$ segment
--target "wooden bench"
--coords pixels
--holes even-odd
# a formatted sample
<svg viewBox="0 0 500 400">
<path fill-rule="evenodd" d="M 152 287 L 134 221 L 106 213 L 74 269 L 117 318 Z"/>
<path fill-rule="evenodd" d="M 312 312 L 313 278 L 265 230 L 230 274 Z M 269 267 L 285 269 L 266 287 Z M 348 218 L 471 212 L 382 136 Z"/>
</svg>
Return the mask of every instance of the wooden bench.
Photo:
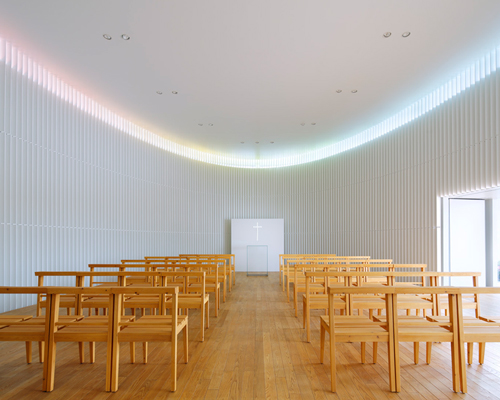
<svg viewBox="0 0 500 400">
<path fill-rule="evenodd" d="M 385 259 L 381 260 L 359 260 L 355 265 L 353 260 L 341 260 L 337 259 L 329 260 L 322 264 L 315 264 L 311 263 L 303 264 L 299 262 L 293 266 L 293 300 L 296 318 L 298 315 L 298 302 L 299 294 L 306 291 L 306 280 L 305 272 L 308 271 L 312 272 L 317 271 L 356 271 L 363 272 L 375 267 L 383 267 L 392 264 L 392 260 Z M 309 288 L 310 292 L 320 293 L 324 295 L 326 300 L 326 289 L 323 283 L 315 282 L 315 276 L 313 276 L 309 281 Z"/>
<path fill-rule="evenodd" d="M 223 284 L 222 285 L 223 295 L 223 302 L 225 302 L 228 289 L 232 281 L 232 272 L 230 262 L 230 257 L 219 255 L 207 255 L 197 254 L 189 255 L 183 254 L 179 256 L 185 258 L 189 262 L 194 262 L 198 264 L 215 264 L 219 267 L 218 277 L 219 283 Z"/>
<path fill-rule="evenodd" d="M 329 260 L 337 259 L 340 260 L 353 260 L 351 261 L 360 260 L 366 260 L 370 259 L 370 256 L 338 256 L 335 254 L 279 254 L 279 283 L 283 291 L 285 290 L 285 278 L 287 274 L 286 267 L 286 262 L 289 260 L 303 260 L 310 259 Z"/>
<path fill-rule="evenodd" d="M 388 343 L 389 374 L 390 390 L 394 392 L 401 392 L 401 382 L 399 360 L 399 342 L 409 342 L 434 340 L 451 343 L 451 358 L 453 389 L 456 393 L 461 390 L 465 394 L 467 390 L 465 377 L 465 363 L 463 351 L 463 339 L 460 334 L 459 297 L 460 289 L 445 287 L 405 287 L 383 286 L 376 287 L 362 286 L 358 287 L 328 287 L 329 305 L 328 317 L 321 316 L 321 337 L 320 350 L 322 354 L 324 349 L 326 332 L 330 335 L 330 361 L 331 391 L 336 392 L 336 342 L 370 341 Z M 402 294 L 421 295 L 427 294 L 433 296 L 445 294 L 449 295 L 449 302 L 451 309 L 449 321 L 438 323 L 430 321 L 426 323 L 399 323 L 397 296 Z M 384 296 L 386 314 L 385 321 L 367 321 L 360 315 L 341 317 L 335 316 L 333 304 L 335 295 L 344 295 L 348 297 L 359 295 L 380 295 Z M 337 318 L 341 318 L 339 322 L 335 322 Z"/>
<path fill-rule="evenodd" d="M 204 271 L 186 271 L 149 271 L 145 272 L 135 271 L 105 272 L 66 271 L 62 272 L 52 271 L 43 271 L 34 273 L 37 277 L 75 276 L 78 287 L 84 287 L 85 278 L 108 277 L 116 278 L 116 284 L 107 287 L 126 286 L 131 287 L 127 284 L 131 280 L 135 282 L 136 277 L 145 277 L 150 283 L 143 287 L 166 286 L 170 286 L 169 278 L 182 278 L 182 282 L 177 285 L 180 291 L 179 296 L 179 309 L 185 309 L 187 314 L 187 309 L 200 309 L 200 340 L 204 341 L 204 330 L 209 327 L 209 296 L 205 289 L 205 283 L 206 279 Z M 128 308 L 132 309 L 132 315 L 135 315 L 135 309 L 139 308 L 143 310 L 148 308 L 159 310 L 160 306 L 157 297 L 142 295 L 125 296 L 123 310 Z M 83 296 L 79 304 L 81 308 L 76 314 L 83 314 L 83 309 L 87 308 L 89 316 L 92 314 L 91 310 L 97 308 L 103 308 L 108 309 L 109 303 L 107 295 L 99 295 L 94 294 Z M 191 284 L 190 279 L 196 279 L 197 290 L 187 290 Z M 171 300 L 167 299 L 166 307 L 170 308 Z M 36 308 L 40 310 L 46 306 L 43 303 Z M 132 287 L 139 287 L 136 283 Z M 157 313 L 151 311 L 151 315 Z M 142 316 L 146 315 L 143 311 Z"/>
<path fill-rule="evenodd" d="M 180 254 L 179 257 L 189 257 L 193 256 L 204 257 L 202 256 L 210 257 L 214 256 L 226 260 L 227 264 L 227 272 L 229 276 L 229 291 L 233 290 L 231 285 L 236 284 L 235 263 L 235 254 Z"/>
<path fill-rule="evenodd" d="M 49 392 L 54 389 L 54 382 L 56 359 L 56 343 L 67 341 L 81 342 L 86 341 L 107 341 L 106 391 L 116 392 L 118 388 L 119 364 L 119 342 L 154 341 L 171 342 L 171 369 L 172 391 L 176 391 L 177 371 L 177 337 L 179 333 L 184 332 L 184 358 L 188 362 L 188 316 L 178 316 L 178 288 L 161 287 L 157 288 L 98 287 L 86 288 L 54 287 L 36 287 L 32 288 L 12 287 L 0 287 L 0 294 L 11 293 L 31 293 L 47 295 L 47 306 L 45 320 L 45 325 L 37 327 L 37 331 L 29 336 L 18 337 L 18 341 L 30 340 L 39 341 L 43 338 L 45 345 L 46 358 L 43 371 L 43 390 Z M 61 322 L 59 315 L 59 305 L 60 297 L 65 294 L 75 295 L 79 300 L 85 295 L 97 294 L 109 296 L 109 316 L 106 323 L 96 320 L 92 316 L 90 321 L 81 320 L 73 322 Z M 172 315 L 165 315 L 165 307 L 161 308 L 160 315 L 154 316 L 148 316 L 132 321 L 128 318 L 122 320 L 123 297 L 134 294 L 157 295 L 161 297 L 170 296 L 172 300 Z M 4 329 L 12 328 L 17 324 L 13 323 L 7 327 L 0 329 L 0 340 L 12 340 L 13 334 Z M 163 300 L 159 304 L 166 304 Z"/>
<path fill-rule="evenodd" d="M 474 286 L 467 288 L 461 288 L 461 299 L 460 303 L 461 307 L 460 312 L 462 313 L 465 308 L 473 309 L 475 316 L 463 316 L 463 339 L 467 346 L 467 360 L 468 364 L 472 364 L 473 352 L 473 343 L 479 343 L 479 363 L 483 365 L 485 356 L 485 346 L 486 342 L 500 342 L 500 317 L 496 316 L 481 316 L 479 313 L 479 294 L 500 294 L 500 288 L 487 288 Z M 440 315 L 431 317 L 435 321 L 440 322 L 444 317 Z M 477 307 L 469 306 L 471 297 L 477 303 Z"/>
<path fill-rule="evenodd" d="M 319 278 L 324 280 L 326 285 L 331 286 L 331 279 L 342 277 L 346 278 L 346 282 L 333 284 L 337 286 L 353 286 L 359 284 L 367 286 L 398 286 L 397 278 L 406 278 L 413 279 L 415 285 L 420 285 L 423 281 L 425 285 L 436 286 L 439 279 L 452 276 L 461 277 L 477 277 L 481 273 L 471 272 L 459 272 L 455 273 L 441 272 L 422 272 L 422 264 L 395 264 L 388 266 L 389 271 L 352 271 L 306 272 L 306 283 Z M 355 310 L 358 310 L 358 315 L 362 315 L 362 310 L 368 310 L 371 319 L 375 310 L 385 310 L 385 300 L 377 295 L 357 296 L 351 296 L 347 299 L 335 298 L 335 309 L 345 310 L 349 315 L 354 315 Z M 439 298 L 428 298 L 412 295 L 399 295 L 398 300 L 398 309 L 408 310 L 406 315 L 410 315 L 410 310 L 416 310 L 416 315 L 420 315 L 419 310 L 423 310 L 424 317 L 426 309 L 433 315 L 439 315 Z M 328 309 L 328 296 L 323 294 L 313 294 L 307 287 L 303 296 L 303 326 L 306 330 L 306 340 L 310 342 L 310 314 L 312 309 Z M 418 364 L 418 343 L 415 343 L 415 363 Z M 377 283 L 367 283 L 366 278 L 377 278 Z M 418 271 L 410 272 L 400 272 L 399 269 L 413 269 Z M 402 286 L 407 286 L 409 282 L 405 282 Z M 343 305 L 346 300 L 349 304 Z"/>
<path fill-rule="evenodd" d="M 205 270 L 207 273 L 207 291 L 216 293 L 215 306 L 216 312 L 216 316 L 218 316 L 218 310 L 220 307 L 220 293 L 216 292 L 212 285 L 213 280 L 217 279 L 219 291 L 221 287 L 220 285 L 222 282 L 223 302 L 226 302 L 226 289 L 228 273 L 228 268 L 226 268 L 225 260 L 216 258 L 212 261 L 205 259 L 201 259 L 198 257 L 180 256 L 178 257 L 164 257 L 167 265 L 171 265 L 173 268 L 180 269 L 187 271 L 201 269 L 198 267 L 206 265 Z M 159 256 L 151 257 L 148 256 L 147 259 L 159 259 Z M 219 267 L 219 263 L 223 263 L 223 267 Z M 215 270 L 214 266 L 217 266 L 217 273 Z"/>
<path fill-rule="evenodd" d="M 383 264 L 365 264 L 361 265 L 353 264 L 347 264 L 340 266 L 344 269 L 350 269 L 347 271 L 332 271 L 330 267 L 327 271 L 311 271 L 305 272 L 306 283 L 303 298 L 303 326 L 306 330 L 306 341 L 310 343 L 310 318 L 311 310 L 317 309 L 328 310 L 328 296 L 326 293 L 326 287 L 333 285 L 339 287 L 345 286 L 347 287 L 359 284 L 367 285 L 365 278 L 372 275 L 380 279 L 385 279 L 386 284 L 392 285 L 395 282 L 389 278 L 393 272 L 391 271 L 379 271 L 374 274 L 369 271 L 363 271 L 372 267 L 380 268 L 384 266 Z M 360 315 L 358 307 L 373 306 L 371 303 L 375 302 L 374 308 L 379 309 L 385 308 L 385 301 L 379 296 L 373 296 L 369 295 L 365 299 L 368 304 L 354 304 L 352 295 L 350 298 L 340 297 L 335 298 L 335 309 L 340 310 L 346 314 L 353 315 L 356 308 Z M 322 279 L 325 289 L 325 293 L 314 293 L 309 289 L 313 279 Z M 398 268 L 398 265 L 385 266 L 394 270 Z M 420 269 L 420 265 L 416 265 L 415 268 Z M 405 265 L 406 269 L 410 265 Z M 428 307 L 433 307 L 430 303 Z M 344 278 L 341 282 L 340 278 Z M 331 280 L 335 280 L 334 284 Z M 360 267 L 361 271 L 357 270 Z M 369 316 L 371 319 L 371 312 Z M 352 268 L 356 270 L 350 270 Z"/>
<path fill-rule="evenodd" d="M 313 260 L 324 261 L 334 259 L 337 257 L 335 254 L 281 254 L 279 264 L 280 262 L 280 283 L 284 292 L 285 290 L 285 284 L 287 287 L 287 296 L 289 296 L 289 270 L 288 266 L 301 261 L 305 262 L 308 261 L 315 261 Z"/>
</svg>

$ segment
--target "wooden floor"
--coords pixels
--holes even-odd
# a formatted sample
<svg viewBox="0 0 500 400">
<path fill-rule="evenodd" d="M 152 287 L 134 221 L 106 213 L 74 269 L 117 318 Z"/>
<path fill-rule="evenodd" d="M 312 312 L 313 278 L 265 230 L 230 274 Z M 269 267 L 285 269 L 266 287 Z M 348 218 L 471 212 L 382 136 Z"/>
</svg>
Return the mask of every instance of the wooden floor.
<svg viewBox="0 0 500 400">
<path fill-rule="evenodd" d="M 485 365 L 478 365 L 476 347 L 473 365 L 467 367 L 469 391 L 466 395 L 452 393 L 449 344 L 434 344 L 432 365 L 413 365 L 413 344 L 401 344 L 401 361 L 402 393 L 389 393 L 386 346 L 379 346 L 379 364 L 360 364 L 359 344 L 339 344 L 338 361 L 338 394 L 329 393 L 329 360 L 327 356 L 324 366 L 319 361 L 319 311 L 313 317 L 312 343 L 304 343 L 305 332 L 302 328 L 301 314 L 295 319 L 293 308 L 279 287 L 277 272 L 267 277 L 247 277 L 242 273 L 237 274 L 237 284 L 222 307 L 218 318 L 213 318 L 204 343 L 198 342 L 199 326 L 198 312 L 190 312 L 190 364 L 183 364 L 181 346 L 179 350 L 178 391 L 170 393 L 170 344 L 150 344 L 148 365 L 142 364 L 142 350 L 138 343 L 136 364 L 130 364 L 128 344 L 121 347 L 120 385 L 118 393 L 106 393 L 104 380 L 106 349 L 105 344 L 97 344 L 97 362 L 93 364 L 79 364 L 77 344 L 58 344 L 55 389 L 51 394 L 42 392 L 42 369 L 35 346 L 32 365 L 26 365 L 24 343 L 0 343 L 0 399 L 7 399 L 166 399 L 435 399 L 500 399 L 500 344 L 487 344 Z M 500 305 L 486 298 L 482 300 L 482 315 L 500 315 Z M 420 358 L 425 361 L 425 347 L 422 343 Z M 371 362 L 371 346 L 367 345 L 368 351 L 367 361 Z"/>
</svg>

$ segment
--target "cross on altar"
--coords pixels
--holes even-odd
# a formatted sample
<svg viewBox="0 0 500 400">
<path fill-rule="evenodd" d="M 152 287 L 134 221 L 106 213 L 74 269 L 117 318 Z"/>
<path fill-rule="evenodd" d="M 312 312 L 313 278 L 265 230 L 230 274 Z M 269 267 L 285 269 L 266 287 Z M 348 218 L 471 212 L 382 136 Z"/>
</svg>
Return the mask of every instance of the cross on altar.
<svg viewBox="0 0 500 400">
<path fill-rule="evenodd" d="M 231 254 L 234 254 L 236 259 L 236 269 L 250 274 L 261 275 L 267 275 L 268 271 L 279 271 L 279 255 L 284 253 L 284 219 L 279 219 L 256 218 L 254 219 L 231 219 Z"/>
<path fill-rule="evenodd" d="M 256 238 L 257 242 L 259 240 L 258 235 L 259 229 L 263 227 L 261 225 L 260 227 L 258 221 L 256 226 L 254 226 L 252 227 L 257 229 L 257 234 Z"/>
</svg>

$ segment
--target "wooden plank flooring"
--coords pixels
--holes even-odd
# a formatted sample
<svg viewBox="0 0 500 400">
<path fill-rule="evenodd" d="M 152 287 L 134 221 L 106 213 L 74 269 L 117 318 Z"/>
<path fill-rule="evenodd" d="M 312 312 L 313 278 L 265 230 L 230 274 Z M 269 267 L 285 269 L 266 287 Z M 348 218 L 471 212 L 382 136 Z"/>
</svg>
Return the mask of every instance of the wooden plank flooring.
<svg viewBox="0 0 500 400">
<path fill-rule="evenodd" d="M 51 393 L 42 392 L 42 366 L 38 361 L 37 345 L 33 345 L 33 364 L 26 365 L 24 343 L 0 343 L 0 399 L 106 399 L 110 398 L 133 399 L 411 399 L 500 399 L 500 345 L 495 343 L 487 344 L 485 365 L 479 366 L 476 345 L 473 365 L 467 367 L 469 390 L 467 395 L 452 393 L 449 344 L 434 344 L 433 357 L 431 365 L 425 365 L 425 344 L 420 345 L 420 365 L 413 365 L 413 344 L 401 344 L 401 364 L 402 392 L 398 394 L 389 392 L 387 355 L 386 345 L 379 345 L 378 364 L 371 364 L 371 345 L 367 344 L 367 364 L 360 364 L 360 344 L 339 344 L 337 364 L 338 372 L 338 394 L 329 393 L 329 361 L 327 349 L 325 364 L 319 364 L 319 312 L 313 312 L 312 343 L 304 343 L 305 331 L 302 327 L 302 314 L 295 318 L 292 304 L 286 302 L 286 296 L 279 287 L 277 273 L 271 273 L 269 277 L 247 277 L 242 273 L 237 274 L 237 284 L 222 307 L 218 318 L 211 318 L 204 343 L 198 342 L 199 328 L 198 311 L 190 311 L 190 364 L 184 364 L 179 350 L 178 391 L 170 393 L 170 344 L 150 344 L 148 365 L 142 364 L 142 344 L 137 344 L 137 364 L 130 364 L 128 344 L 121 347 L 119 391 L 114 394 L 105 392 L 105 344 L 96 344 L 96 364 L 88 364 L 88 346 L 86 345 L 86 364 L 79 364 L 77 344 L 58 343 L 57 351 L 55 390 Z M 483 315 L 500 315 L 500 304 L 483 296 L 481 306 Z M 35 311 L 32 307 L 19 312 Z"/>
</svg>

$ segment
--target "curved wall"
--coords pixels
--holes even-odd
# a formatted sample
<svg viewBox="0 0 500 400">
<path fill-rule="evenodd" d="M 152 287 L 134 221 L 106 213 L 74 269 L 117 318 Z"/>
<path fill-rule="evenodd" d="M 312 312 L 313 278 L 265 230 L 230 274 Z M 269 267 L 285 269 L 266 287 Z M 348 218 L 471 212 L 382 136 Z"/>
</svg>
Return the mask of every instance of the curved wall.
<svg viewBox="0 0 500 400">
<path fill-rule="evenodd" d="M 230 218 L 285 218 L 285 253 L 328 253 L 366 255 L 379 258 L 392 258 L 399 263 L 426 263 L 434 270 L 437 264 L 437 197 L 500 185 L 500 167 L 499 163 L 500 81 L 495 73 L 418 119 L 370 143 L 328 159 L 293 167 L 257 170 L 227 168 L 189 160 L 166 152 L 130 136 L 77 108 L 29 79 L 18 70 L 2 62 L 0 66 L 0 258 L 1 265 L 0 285 L 35 285 L 34 270 L 81 270 L 88 264 L 117 262 L 122 258 L 141 258 L 145 255 L 173 255 L 182 252 L 230 252 Z M 1 311 L 32 304 L 32 298 L 11 296 L 0 305 Z"/>
</svg>

